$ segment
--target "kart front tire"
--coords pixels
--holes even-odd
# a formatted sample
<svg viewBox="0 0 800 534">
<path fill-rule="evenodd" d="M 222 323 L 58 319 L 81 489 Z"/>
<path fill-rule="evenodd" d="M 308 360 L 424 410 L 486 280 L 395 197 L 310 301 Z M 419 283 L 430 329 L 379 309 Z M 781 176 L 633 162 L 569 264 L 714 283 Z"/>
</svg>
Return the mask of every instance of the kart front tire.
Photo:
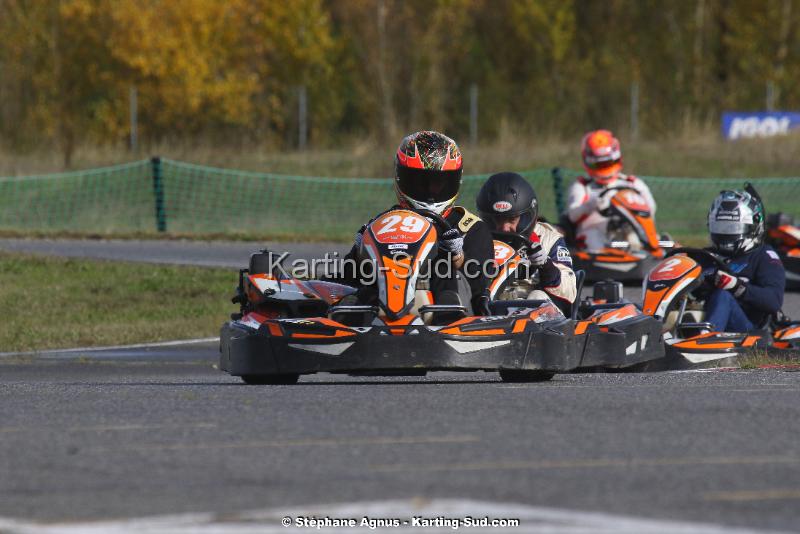
<svg viewBox="0 0 800 534">
<path fill-rule="evenodd" d="M 553 378 L 555 373 L 539 370 L 528 370 L 506 369 L 502 369 L 498 371 L 503 382 L 521 383 L 530 382 L 546 382 Z"/>
<path fill-rule="evenodd" d="M 241 378 L 245 384 L 252 385 L 286 385 L 297 384 L 300 374 L 270 374 L 266 375 L 258 374 L 252 374 L 248 375 L 242 375 Z"/>
</svg>

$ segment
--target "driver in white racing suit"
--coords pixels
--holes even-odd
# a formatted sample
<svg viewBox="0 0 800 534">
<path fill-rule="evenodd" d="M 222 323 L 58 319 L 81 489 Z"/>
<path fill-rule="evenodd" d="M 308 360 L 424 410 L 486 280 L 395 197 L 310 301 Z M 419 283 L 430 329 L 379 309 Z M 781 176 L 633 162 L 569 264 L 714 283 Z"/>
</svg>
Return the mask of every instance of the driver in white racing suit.
<svg viewBox="0 0 800 534">
<path fill-rule="evenodd" d="M 606 246 L 609 218 L 600 213 L 609 206 L 611 193 L 607 191 L 611 188 L 627 187 L 635 189 L 650 207 L 651 215 L 655 215 L 656 203 L 647 185 L 640 179 L 632 175 L 622 174 L 622 160 L 619 140 L 608 130 L 596 130 L 586 134 L 582 141 L 582 157 L 587 176 L 578 177 L 570 187 L 568 194 L 567 216 L 575 228 L 576 241 L 578 248 L 593 251 L 600 250 Z M 632 234 L 629 239 L 636 249 L 639 239 Z"/>
<path fill-rule="evenodd" d="M 528 297 L 532 299 L 551 300 L 563 310 L 568 310 L 577 298 L 576 277 L 572 265 L 572 259 L 563 236 L 556 228 L 538 220 L 538 201 L 534 188 L 520 175 L 509 171 L 491 175 L 477 194 L 476 203 L 480 216 L 495 230 L 510 233 L 515 233 L 531 241 L 534 245 L 534 249 L 527 252 L 527 261 L 531 268 L 538 270 L 539 280 L 537 287 Z"/>
</svg>

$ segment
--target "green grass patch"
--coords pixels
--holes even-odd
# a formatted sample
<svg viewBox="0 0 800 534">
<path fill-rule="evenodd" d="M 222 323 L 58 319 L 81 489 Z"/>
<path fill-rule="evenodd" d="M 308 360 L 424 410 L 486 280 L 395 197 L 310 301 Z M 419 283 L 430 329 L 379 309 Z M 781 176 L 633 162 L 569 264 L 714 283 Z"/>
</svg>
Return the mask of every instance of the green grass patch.
<svg viewBox="0 0 800 534">
<path fill-rule="evenodd" d="M 796 366 L 800 365 L 800 354 L 792 352 L 783 353 L 778 355 L 771 355 L 765 350 L 753 350 L 748 354 L 739 358 L 739 367 L 742 369 L 756 369 L 768 366 Z"/>
<path fill-rule="evenodd" d="M 155 265 L 93 260 L 53 258 L 0 252 L 0 308 L 4 314 L 0 325 L 0 352 L 27 351 L 84 346 L 101 346 L 214 336 L 235 307 L 229 302 L 236 282 L 236 273 L 229 269 Z"/>
</svg>

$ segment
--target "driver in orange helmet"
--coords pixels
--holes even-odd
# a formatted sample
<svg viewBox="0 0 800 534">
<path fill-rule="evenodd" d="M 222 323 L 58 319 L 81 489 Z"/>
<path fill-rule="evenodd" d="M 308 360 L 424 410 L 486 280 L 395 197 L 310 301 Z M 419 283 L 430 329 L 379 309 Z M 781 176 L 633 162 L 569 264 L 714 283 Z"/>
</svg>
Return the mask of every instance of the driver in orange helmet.
<svg viewBox="0 0 800 534">
<path fill-rule="evenodd" d="M 600 212 L 608 207 L 611 195 L 602 193 L 613 187 L 629 187 L 635 189 L 649 205 L 651 214 L 655 214 L 656 204 L 648 186 L 640 179 L 632 175 L 622 174 L 622 157 L 619 140 L 608 130 L 596 130 L 587 133 L 582 139 L 581 153 L 586 176 L 579 176 L 571 186 L 568 193 L 567 216 L 575 226 L 575 234 L 579 249 L 600 250 L 606 246 L 608 218 Z"/>
</svg>

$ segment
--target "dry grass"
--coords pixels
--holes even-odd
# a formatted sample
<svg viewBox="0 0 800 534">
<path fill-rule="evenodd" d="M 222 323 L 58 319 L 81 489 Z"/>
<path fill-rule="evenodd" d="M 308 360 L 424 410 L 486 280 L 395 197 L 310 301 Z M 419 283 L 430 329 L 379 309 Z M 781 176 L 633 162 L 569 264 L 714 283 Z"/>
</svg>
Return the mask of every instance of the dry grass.
<svg viewBox="0 0 800 534">
<path fill-rule="evenodd" d="M 157 154 L 162 156 L 204 165 L 298 175 L 378 177 L 391 175 L 394 144 L 386 145 L 368 139 L 347 142 L 339 149 L 314 149 L 302 152 L 280 150 L 272 146 L 189 144 L 174 143 L 151 146 L 134 154 L 121 147 L 83 147 L 77 150 L 73 163 L 74 169 L 89 168 L 145 158 Z M 632 141 L 622 138 L 627 171 L 646 176 L 747 177 L 780 176 L 798 176 L 797 162 L 800 158 L 800 135 L 796 134 L 772 139 L 729 142 L 721 139 L 718 131 L 707 128 L 688 128 L 671 139 Z M 579 169 L 579 137 L 568 140 L 545 136 L 537 137 L 505 127 L 496 141 L 473 146 L 462 142 L 466 172 L 470 174 L 558 166 Z M 0 175 L 22 175 L 63 171 L 61 156 L 57 150 L 48 149 L 32 153 L 0 153 Z"/>
<path fill-rule="evenodd" d="M 767 367 L 780 366 L 798 367 L 800 364 L 800 354 L 791 351 L 784 353 L 776 354 L 772 354 L 764 350 L 753 350 L 753 351 L 739 358 L 738 362 L 741 369 L 754 369 Z"/>
<path fill-rule="evenodd" d="M 0 252 L 0 307 L 3 311 L 3 319 L 0 323 L 0 352 L 25 351 L 82 346 L 97 346 L 214 336 L 235 307 L 229 302 L 236 283 L 236 272 L 232 270 L 179 266 L 163 266 L 118 262 L 40 257 Z"/>
</svg>

